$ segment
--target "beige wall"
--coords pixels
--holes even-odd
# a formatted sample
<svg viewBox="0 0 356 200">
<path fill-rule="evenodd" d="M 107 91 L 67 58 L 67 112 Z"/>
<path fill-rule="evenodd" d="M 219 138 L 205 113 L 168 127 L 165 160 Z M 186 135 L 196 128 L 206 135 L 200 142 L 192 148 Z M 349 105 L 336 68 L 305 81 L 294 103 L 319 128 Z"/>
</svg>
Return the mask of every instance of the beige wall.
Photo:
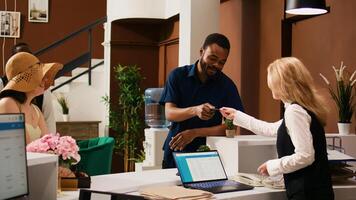
<svg viewBox="0 0 356 200">
<path fill-rule="evenodd" d="M 242 98 L 247 112 L 263 120 L 272 121 L 278 120 L 280 115 L 280 102 L 273 99 L 270 91 L 267 86 L 266 81 L 268 64 L 281 56 L 281 21 L 283 17 L 283 1 L 279 0 L 254 0 L 250 1 L 236 0 L 229 0 L 221 3 L 220 12 L 220 31 L 228 36 L 232 44 L 233 49 L 228 62 L 224 70 L 235 82 L 242 94 Z M 292 55 L 301 59 L 311 71 L 320 92 L 324 95 L 327 100 L 330 111 L 326 132 L 337 132 L 337 123 L 338 119 L 335 105 L 327 91 L 318 74 L 322 73 L 334 81 L 334 76 L 331 65 L 339 66 L 341 61 L 344 61 L 350 71 L 356 70 L 355 48 L 356 44 L 356 27 L 353 21 L 356 17 L 356 1 L 352 0 L 334 1 L 329 0 L 327 3 L 331 8 L 331 12 L 326 15 L 317 17 L 303 21 L 293 25 L 293 42 Z M 260 19 L 255 19 L 257 15 Z M 255 81 L 256 85 L 250 81 Z"/>
<path fill-rule="evenodd" d="M 356 28 L 354 20 L 356 19 L 356 1 L 352 0 L 335 1 L 329 0 L 326 4 L 331 7 L 331 12 L 328 14 L 304 21 L 299 23 L 293 27 L 293 47 L 292 54 L 297 57 L 301 58 L 310 70 L 315 81 L 321 91 L 328 101 L 328 106 L 330 109 L 330 113 L 326 130 L 328 132 L 336 132 L 338 128 L 336 124 L 338 120 L 336 107 L 318 73 L 322 73 L 327 76 L 329 80 L 335 83 L 335 76 L 331 66 L 340 67 L 341 60 L 346 65 L 348 70 L 352 71 L 356 70 L 356 58 L 355 54 L 356 38 Z M 352 120 L 355 121 L 355 116 Z"/>
<path fill-rule="evenodd" d="M 221 3 L 220 8 L 220 23 L 219 21 L 220 26 L 219 28 L 221 33 L 226 35 L 229 38 L 231 46 L 230 53 L 227 61 L 225 65 L 223 70 L 235 83 L 239 90 L 241 89 L 241 84 L 240 80 L 241 74 L 241 33 L 241 26 L 242 18 L 241 14 L 242 10 L 242 5 L 241 0 L 232 0 Z"/>
</svg>

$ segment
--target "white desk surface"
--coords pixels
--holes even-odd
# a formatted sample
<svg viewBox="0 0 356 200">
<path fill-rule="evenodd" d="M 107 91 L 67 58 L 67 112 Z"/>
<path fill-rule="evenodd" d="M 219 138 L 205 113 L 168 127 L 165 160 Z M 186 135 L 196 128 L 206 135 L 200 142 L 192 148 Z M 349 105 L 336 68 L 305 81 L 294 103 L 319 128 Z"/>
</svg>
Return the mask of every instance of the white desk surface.
<svg viewBox="0 0 356 200">
<path fill-rule="evenodd" d="M 92 178 L 91 189 L 96 190 L 116 192 L 122 193 L 137 194 L 139 189 L 145 187 L 151 186 L 166 185 L 176 185 L 180 184 L 180 178 L 176 175 L 177 169 L 162 169 L 158 170 L 152 170 L 140 172 L 136 172 L 113 174 L 107 175 L 93 176 Z M 261 199 L 285 200 L 286 198 L 284 190 L 276 190 L 263 187 L 256 187 L 252 190 L 242 191 L 217 194 L 214 196 L 218 199 L 242 199 L 246 200 Z M 348 183 L 346 186 L 334 186 L 334 190 L 342 189 L 342 195 L 356 195 L 356 181 Z M 58 200 L 73 200 L 78 199 L 79 195 L 79 191 L 72 191 L 68 192 L 63 192 L 58 196 Z M 346 198 L 336 198 L 339 199 L 348 199 Z"/>
<path fill-rule="evenodd" d="M 352 137 L 356 136 L 356 134 L 355 133 L 351 133 L 347 135 L 342 135 L 338 133 L 329 133 L 325 134 L 326 136 L 327 137 Z"/>
<path fill-rule="evenodd" d="M 246 146 L 265 145 L 275 145 L 276 143 L 276 137 L 269 137 L 258 135 L 240 135 L 232 138 L 222 137 L 207 137 L 207 140 L 211 141 L 220 142 L 225 142 L 227 141 L 237 143 L 241 146 Z"/>
<path fill-rule="evenodd" d="M 27 152 L 27 165 L 30 166 L 38 165 L 46 163 L 57 162 L 58 160 L 58 156 L 53 154 L 39 153 L 37 153 Z"/>
</svg>

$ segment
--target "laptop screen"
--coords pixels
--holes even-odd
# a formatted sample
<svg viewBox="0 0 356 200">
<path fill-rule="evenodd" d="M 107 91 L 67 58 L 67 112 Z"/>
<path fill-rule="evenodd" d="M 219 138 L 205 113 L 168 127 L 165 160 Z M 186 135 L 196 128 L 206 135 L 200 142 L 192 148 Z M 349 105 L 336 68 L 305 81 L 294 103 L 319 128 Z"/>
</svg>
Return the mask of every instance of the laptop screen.
<svg viewBox="0 0 356 200">
<path fill-rule="evenodd" d="M 25 139 L 25 135 L 24 114 L 0 114 L 0 199 L 5 199 L 23 196 L 28 194 L 27 166 L 26 161 Z"/>
<path fill-rule="evenodd" d="M 220 160 L 219 155 L 217 151 L 211 151 L 209 152 L 204 152 L 182 153 L 174 153 L 175 161 L 183 183 L 188 183 L 202 181 L 218 180 L 222 180 L 227 179 L 223 166 Z"/>
</svg>

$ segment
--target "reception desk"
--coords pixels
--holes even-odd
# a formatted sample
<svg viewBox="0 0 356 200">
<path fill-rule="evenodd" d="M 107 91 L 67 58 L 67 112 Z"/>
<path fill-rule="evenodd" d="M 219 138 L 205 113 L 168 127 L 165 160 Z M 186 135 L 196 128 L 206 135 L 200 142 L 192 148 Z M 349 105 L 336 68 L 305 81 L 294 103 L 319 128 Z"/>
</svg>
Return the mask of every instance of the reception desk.
<svg viewBox="0 0 356 200">
<path fill-rule="evenodd" d="M 178 169 L 161 169 L 159 170 L 151 170 L 139 172 L 122 173 L 116 174 L 93 176 L 92 181 L 91 189 L 96 190 L 139 195 L 138 191 L 142 188 L 151 186 L 168 185 L 177 185 L 181 184 L 179 177 L 176 174 Z M 227 199 L 250 200 L 286 200 L 285 190 L 279 190 L 262 187 L 256 187 L 252 190 L 235 192 L 223 193 L 214 195 L 216 199 Z M 337 200 L 346 200 L 355 199 L 356 195 L 356 180 L 351 180 L 334 187 L 335 196 Z M 63 192 L 58 196 L 58 200 L 77 200 L 79 196 L 79 191 L 73 191 L 71 192 Z"/>
<path fill-rule="evenodd" d="M 58 180 L 57 176 L 58 156 L 53 154 L 34 153 L 28 152 L 27 153 L 28 179 L 29 185 L 29 198 L 27 199 L 34 200 L 49 200 L 56 199 L 57 193 L 57 180 Z"/>
<path fill-rule="evenodd" d="M 237 174 L 239 172 L 252 173 L 256 173 L 257 168 L 263 163 L 267 160 L 277 158 L 276 143 L 276 137 L 267 137 L 256 135 L 242 135 L 233 138 L 221 137 L 207 137 L 207 145 L 211 147 L 211 149 L 218 150 L 223 163 L 225 169 L 228 176 L 232 176 Z"/>
<path fill-rule="evenodd" d="M 256 173 L 257 167 L 268 159 L 272 159 L 277 157 L 275 144 L 277 138 L 252 135 L 240 136 L 232 138 L 220 137 L 207 137 L 207 144 L 213 149 L 217 149 L 222 159 L 225 169 L 230 177 L 239 172 L 247 172 Z M 97 176 L 92 177 L 91 189 L 95 190 L 139 195 L 138 191 L 142 188 L 151 186 L 168 185 L 177 185 L 181 184 L 180 178 L 176 174 L 178 169 L 160 169 L 158 170 L 150 170 L 138 172 L 123 173 Z M 216 199 L 262 200 L 286 200 L 285 190 L 279 190 L 262 187 L 255 187 L 253 190 L 215 194 Z M 337 183 L 333 186 L 336 200 L 346 200 L 355 199 L 356 195 L 356 179 L 350 179 L 346 181 Z M 76 200 L 80 196 L 78 191 L 62 192 L 58 197 L 59 200 Z"/>
</svg>

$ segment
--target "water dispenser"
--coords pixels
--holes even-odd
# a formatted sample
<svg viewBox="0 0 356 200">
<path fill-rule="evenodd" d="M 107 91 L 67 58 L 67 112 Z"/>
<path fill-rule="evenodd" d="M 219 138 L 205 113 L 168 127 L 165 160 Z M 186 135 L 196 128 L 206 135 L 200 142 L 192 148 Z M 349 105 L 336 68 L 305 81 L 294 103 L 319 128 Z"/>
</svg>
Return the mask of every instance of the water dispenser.
<svg viewBox="0 0 356 200">
<path fill-rule="evenodd" d="M 160 105 L 159 102 L 161 95 L 163 91 L 163 88 L 149 88 L 145 90 L 145 97 L 144 95 L 145 103 L 145 121 L 148 126 L 152 128 L 165 128 L 168 126 L 168 122 L 165 117 L 165 112 L 164 105 Z"/>
<path fill-rule="evenodd" d="M 144 130 L 145 134 L 145 140 L 143 143 L 145 154 L 145 159 L 142 164 L 136 163 L 135 166 L 135 171 L 138 171 L 154 169 L 160 169 L 162 164 L 163 156 L 163 152 L 162 147 L 165 140 L 169 131 L 167 127 L 169 124 L 165 117 L 165 112 L 164 105 L 160 105 L 159 102 L 161 95 L 163 91 L 163 88 L 149 88 L 145 90 L 145 123 L 151 128 L 147 128 Z"/>
</svg>

